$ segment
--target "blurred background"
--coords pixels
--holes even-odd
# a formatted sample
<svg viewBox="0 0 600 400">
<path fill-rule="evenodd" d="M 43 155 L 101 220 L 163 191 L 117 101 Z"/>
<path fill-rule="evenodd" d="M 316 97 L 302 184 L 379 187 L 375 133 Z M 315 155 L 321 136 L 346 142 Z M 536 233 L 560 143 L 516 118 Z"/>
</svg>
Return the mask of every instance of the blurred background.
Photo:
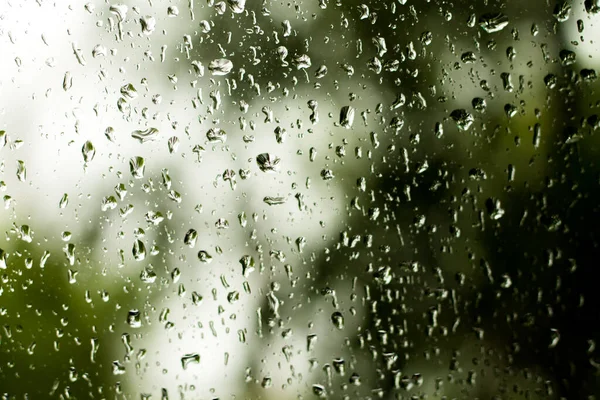
<svg viewBox="0 0 600 400">
<path fill-rule="evenodd" d="M 232 0 L 33 1 L 7 0 L 0 5 L 0 211 L 0 393 L 1 399 L 432 399 L 596 399 L 600 390 L 598 265 L 599 200 L 597 67 L 600 1 L 346 1 L 318 0 L 284 2 Z"/>
</svg>

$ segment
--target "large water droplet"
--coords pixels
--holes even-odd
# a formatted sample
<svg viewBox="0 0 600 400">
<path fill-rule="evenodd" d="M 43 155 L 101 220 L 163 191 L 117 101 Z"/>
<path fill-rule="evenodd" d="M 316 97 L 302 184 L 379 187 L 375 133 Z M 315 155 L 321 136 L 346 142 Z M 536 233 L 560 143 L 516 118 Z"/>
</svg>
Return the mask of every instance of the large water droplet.
<svg viewBox="0 0 600 400">
<path fill-rule="evenodd" d="M 142 324 L 141 321 L 141 315 L 140 311 L 136 309 L 133 309 L 128 312 L 127 319 L 127 324 L 133 328 L 140 328 Z"/>
<path fill-rule="evenodd" d="M 255 270 L 255 262 L 252 256 L 249 255 L 245 255 L 241 257 L 239 261 L 242 266 L 242 273 L 244 277 L 248 277 L 251 272 Z"/>
<path fill-rule="evenodd" d="M 227 3 L 232 11 L 232 12 L 237 13 L 241 13 L 243 12 L 245 8 L 246 0 L 227 0 Z"/>
<path fill-rule="evenodd" d="M 474 119 L 473 115 L 464 109 L 457 109 L 451 112 L 450 116 L 454 121 L 460 130 L 465 131 L 469 129 L 473 123 Z"/>
<path fill-rule="evenodd" d="M 142 31 L 143 34 L 148 35 L 152 34 L 156 28 L 156 19 L 152 16 L 144 16 L 140 18 L 140 23 Z"/>
<path fill-rule="evenodd" d="M 227 133 L 223 130 L 219 128 L 210 128 L 207 132 L 206 136 L 210 143 L 225 143 L 227 139 Z"/>
<path fill-rule="evenodd" d="M 189 354 L 185 354 L 181 359 L 181 364 L 183 369 L 185 370 L 191 364 L 199 364 L 200 362 L 200 355 L 196 353 L 191 353 Z"/>
<path fill-rule="evenodd" d="M 233 68 L 233 64 L 230 60 L 222 58 L 223 59 L 216 59 L 210 62 L 208 66 L 208 70 L 214 75 L 218 76 L 225 75 L 229 74 Z"/>
<path fill-rule="evenodd" d="M 145 167 L 145 160 L 143 157 L 137 156 L 132 158 L 131 158 L 129 162 L 130 167 L 130 171 L 133 177 L 137 179 L 140 179 L 144 177 Z"/>
<path fill-rule="evenodd" d="M 479 20 L 479 23 L 482 29 L 488 33 L 492 33 L 500 31 L 508 25 L 509 21 L 508 17 L 504 14 L 499 12 L 494 12 L 490 13 L 486 13 L 481 16 Z"/>
<path fill-rule="evenodd" d="M 279 168 L 280 158 L 270 153 L 264 153 L 257 155 L 256 160 L 260 170 L 264 172 L 276 172 Z"/>
<path fill-rule="evenodd" d="M 146 248 L 144 244 L 141 240 L 137 239 L 134 243 L 133 247 L 132 248 L 132 253 L 134 257 L 135 260 L 140 261 L 144 260 L 146 256 Z"/>
<path fill-rule="evenodd" d="M 82 152 L 83 158 L 85 163 L 92 161 L 95 155 L 96 151 L 94 146 L 91 141 L 86 141 L 82 147 Z"/>
<path fill-rule="evenodd" d="M 136 139 L 141 143 L 146 143 L 144 142 L 155 140 L 158 136 L 159 132 L 158 129 L 154 128 L 149 128 L 145 130 L 136 130 L 131 133 L 132 138 Z"/>
</svg>

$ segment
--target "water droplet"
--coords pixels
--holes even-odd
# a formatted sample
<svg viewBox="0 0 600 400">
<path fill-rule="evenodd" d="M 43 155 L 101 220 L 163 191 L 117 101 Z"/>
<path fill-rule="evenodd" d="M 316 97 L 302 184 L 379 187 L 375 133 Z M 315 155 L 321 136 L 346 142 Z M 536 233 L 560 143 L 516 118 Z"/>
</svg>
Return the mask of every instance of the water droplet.
<svg viewBox="0 0 600 400">
<path fill-rule="evenodd" d="M 127 5 L 122 4 L 118 4 L 116 5 L 112 5 L 109 7 L 109 11 L 118 17 L 119 21 L 123 21 L 125 20 L 128 9 Z"/>
<path fill-rule="evenodd" d="M 135 260 L 140 261 L 144 260 L 146 256 L 146 248 L 144 244 L 141 240 L 137 239 L 134 243 L 133 247 L 132 248 L 132 253 L 134 257 Z"/>
<path fill-rule="evenodd" d="M 70 89 L 71 89 L 73 82 L 73 78 L 70 72 L 68 71 L 66 71 L 63 80 L 63 88 L 66 92 L 67 91 Z"/>
<path fill-rule="evenodd" d="M 563 66 L 568 66 L 574 64 L 576 61 L 576 53 L 572 51 L 568 50 L 561 50 L 559 54 L 559 57 Z"/>
<path fill-rule="evenodd" d="M 342 106 L 340 113 L 339 122 L 341 126 L 347 129 L 351 128 L 354 120 L 355 112 L 355 111 L 354 107 L 348 106 L 344 106 L 343 108 Z"/>
<path fill-rule="evenodd" d="M 309 68 L 311 65 L 311 60 L 309 56 L 305 54 L 301 54 L 294 57 L 293 62 L 296 67 L 298 70 L 303 69 Z"/>
<path fill-rule="evenodd" d="M 223 130 L 219 128 L 210 128 L 207 133 L 206 136 L 209 142 L 214 143 L 225 143 L 227 139 L 227 133 Z"/>
<path fill-rule="evenodd" d="M 101 206 L 101 210 L 104 212 L 110 209 L 115 209 L 117 206 L 117 201 L 115 197 L 113 196 L 107 196 L 102 199 Z"/>
<path fill-rule="evenodd" d="M 92 56 L 95 58 L 99 57 L 103 57 L 107 55 L 107 48 L 104 46 L 100 45 L 97 45 L 93 48 L 92 52 Z"/>
<path fill-rule="evenodd" d="M 461 57 L 461 61 L 466 64 L 468 64 L 476 62 L 477 60 L 475 53 L 471 51 L 470 51 L 463 53 Z"/>
<path fill-rule="evenodd" d="M 270 153 L 264 153 L 257 155 L 256 160 L 260 170 L 264 172 L 277 172 L 279 169 L 280 158 Z"/>
<path fill-rule="evenodd" d="M 145 160 L 143 157 L 137 156 L 132 158 L 131 158 L 129 162 L 130 167 L 130 171 L 133 177 L 137 179 L 140 179 L 144 177 L 145 167 Z"/>
<path fill-rule="evenodd" d="M 477 111 L 482 113 L 485 112 L 486 108 L 487 108 L 487 104 L 486 100 L 482 98 L 477 97 L 472 99 L 472 107 Z"/>
<path fill-rule="evenodd" d="M 252 256 L 248 255 L 245 255 L 241 257 L 239 261 L 242 266 L 242 273 L 244 277 L 248 277 L 250 273 L 254 271 L 255 269 L 255 262 Z"/>
<path fill-rule="evenodd" d="M 207 251 L 203 250 L 202 250 L 198 252 L 197 256 L 200 262 L 206 263 L 208 264 L 212 262 L 213 258 Z"/>
<path fill-rule="evenodd" d="M 464 109 L 457 109 L 451 112 L 450 116 L 454 121 L 460 130 L 465 131 L 469 129 L 473 123 L 474 119 L 473 115 L 468 112 Z"/>
<path fill-rule="evenodd" d="M 287 198 L 282 196 L 267 196 L 263 198 L 263 201 L 267 204 L 271 206 L 284 204 L 287 200 Z"/>
<path fill-rule="evenodd" d="M 142 31 L 143 34 L 148 35 L 152 34 L 156 28 L 156 19 L 152 16 L 148 16 L 148 15 L 140 18 L 140 23 Z"/>
<path fill-rule="evenodd" d="M 335 327 L 340 330 L 344 328 L 344 318 L 341 312 L 337 311 L 331 315 L 331 320 Z"/>
<path fill-rule="evenodd" d="M 560 22 L 564 22 L 568 20 L 571 10 L 571 5 L 564 1 L 562 2 L 557 3 L 553 11 L 553 15 L 556 19 L 556 20 Z"/>
<path fill-rule="evenodd" d="M 584 4 L 586 11 L 587 12 L 591 14 L 596 14 L 600 12 L 600 0 L 584 0 Z"/>
<path fill-rule="evenodd" d="M 178 137 L 174 136 L 173 136 L 168 139 L 168 149 L 170 154 L 172 154 L 178 151 L 179 144 L 180 142 Z"/>
<path fill-rule="evenodd" d="M 208 68 L 212 75 L 219 76 L 226 75 L 230 73 L 233 68 L 233 62 L 227 59 L 223 58 L 221 59 L 217 59 L 213 60 L 209 63 Z"/>
<path fill-rule="evenodd" d="M 167 9 L 167 15 L 170 17 L 177 17 L 179 14 L 179 10 L 177 6 L 169 6 Z"/>
<path fill-rule="evenodd" d="M 335 176 L 332 170 L 328 169 L 323 169 L 321 172 L 321 176 L 323 180 L 328 181 L 328 180 L 332 180 Z"/>
<path fill-rule="evenodd" d="M 142 326 L 141 319 L 141 315 L 140 311 L 136 309 L 133 309 L 128 312 L 127 319 L 127 324 L 133 328 L 139 328 Z"/>
<path fill-rule="evenodd" d="M 105 132 L 104 132 L 107 139 L 112 142 L 115 142 L 116 139 L 115 134 L 114 128 L 113 128 L 109 126 L 105 130 Z"/>
<path fill-rule="evenodd" d="M 233 13 L 241 13 L 245 10 L 245 6 L 246 0 L 227 0 L 227 4 L 228 4 Z"/>
<path fill-rule="evenodd" d="M 158 129 L 154 128 L 149 128 L 145 130 L 136 130 L 131 133 L 132 138 L 137 139 L 140 143 L 144 143 L 148 141 L 151 141 L 156 139 L 159 133 Z"/>
<path fill-rule="evenodd" d="M 484 31 L 488 33 L 492 33 L 500 31 L 508 25 L 509 21 L 508 17 L 504 14 L 499 12 L 494 12 L 488 13 L 482 15 L 479 20 L 479 24 Z"/>
<path fill-rule="evenodd" d="M 0 248 L 0 269 L 7 269 L 7 264 L 6 264 L 8 256 L 8 254 L 4 250 Z"/>
<path fill-rule="evenodd" d="M 313 384 L 312 387 L 312 391 L 314 395 L 320 398 L 325 398 L 327 397 L 327 393 L 325 387 L 322 385 L 317 384 Z"/>
<path fill-rule="evenodd" d="M 189 229 L 186 233 L 184 237 L 184 243 L 192 249 L 195 245 L 197 241 L 198 235 L 197 231 L 193 229 Z"/>
<path fill-rule="evenodd" d="M 67 193 L 64 193 L 59 202 L 59 208 L 62 209 L 66 208 L 67 205 L 69 200 L 68 195 Z"/>
<path fill-rule="evenodd" d="M 122 375 L 126 373 L 126 369 L 124 365 L 123 365 L 118 361 L 113 361 L 112 368 L 113 375 Z"/>
<path fill-rule="evenodd" d="M 188 353 L 190 354 L 185 354 L 181 359 L 181 363 L 183 370 L 187 369 L 190 364 L 199 364 L 200 362 L 200 355 L 197 353 Z"/>
<path fill-rule="evenodd" d="M 96 151 L 94 146 L 91 141 L 86 141 L 82 147 L 82 152 L 83 158 L 86 163 L 92 161 L 95 155 Z"/>
<path fill-rule="evenodd" d="M 16 175 L 19 181 L 23 182 L 26 181 L 26 169 L 25 162 L 21 160 L 17 160 L 17 168 Z"/>
</svg>

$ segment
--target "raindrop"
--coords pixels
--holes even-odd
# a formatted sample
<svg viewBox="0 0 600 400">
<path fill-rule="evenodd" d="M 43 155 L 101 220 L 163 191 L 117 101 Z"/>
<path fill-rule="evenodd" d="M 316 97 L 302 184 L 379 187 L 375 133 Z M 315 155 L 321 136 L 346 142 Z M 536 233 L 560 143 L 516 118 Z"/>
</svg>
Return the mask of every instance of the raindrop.
<svg viewBox="0 0 600 400">
<path fill-rule="evenodd" d="M 267 196 L 263 198 L 263 201 L 267 204 L 271 206 L 284 204 L 287 200 L 287 198 L 282 196 Z"/>
<path fill-rule="evenodd" d="M 270 153 L 264 153 L 257 155 L 256 160 L 260 170 L 263 172 L 277 172 L 279 168 L 280 158 Z"/>
<path fill-rule="evenodd" d="M 121 87 L 120 92 L 123 97 L 127 100 L 133 100 L 137 98 L 138 97 L 138 93 L 134 86 L 130 83 Z"/>
<path fill-rule="evenodd" d="M 152 34 L 156 28 L 156 19 L 152 16 L 145 16 L 140 18 L 140 23 L 142 31 L 143 34 L 148 35 Z"/>
<path fill-rule="evenodd" d="M 26 169 L 25 162 L 21 160 L 17 160 L 17 168 L 16 175 L 19 181 L 23 182 L 26 181 Z"/>
<path fill-rule="evenodd" d="M 295 65 L 298 70 L 303 69 L 309 68 L 311 65 L 311 60 L 309 56 L 305 54 L 300 54 L 302 55 L 296 55 L 293 60 L 293 64 Z"/>
<path fill-rule="evenodd" d="M 186 233 L 184 237 L 184 243 L 191 248 L 195 246 L 198 236 L 198 235 L 197 231 L 193 229 L 189 229 Z"/>
<path fill-rule="evenodd" d="M 499 12 L 494 12 L 488 13 L 482 15 L 479 20 L 479 24 L 484 31 L 488 33 L 492 33 L 500 31 L 508 25 L 509 21 L 508 17 L 504 14 Z"/>
<path fill-rule="evenodd" d="M 485 99 L 478 97 L 476 97 L 472 99 L 472 107 L 477 111 L 482 113 L 485 112 L 485 111 L 487 107 L 487 103 Z"/>
<path fill-rule="evenodd" d="M 228 4 L 233 13 L 241 13 L 245 10 L 245 6 L 246 0 L 227 0 L 227 4 Z"/>
<path fill-rule="evenodd" d="M 91 141 L 86 141 L 82 147 L 82 152 L 83 158 L 86 163 L 92 161 L 95 155 L 96 151 L 94 146 Z"/>
<path fill-rule="evenodd" d="M 223 130 L 219 128 L 211 128 L 207 131 L 206 136 L 209 142 L 214 143 L 225 143 L 227 139 L 227 133 Z"/>
<path fill-rule="evenodd" d="M 178 138 L 179 137 L 173 136 L 168 139 L 168 149 L 170 154 L 177 152 L 179 145 L 180 142 Z"/>
<path fill-rule="evenodd" d="M 572 51 L 568 50 L 561 50 L 559 54 L 559 57 L 563 66 L 568 66 L 574 64 L 576 61 L 576 53 Z"/>
<path fill-rule="evenodd" d="M 63 80 L 63 88 L 66 92 L 67 91 L 70 89 L 71 89 L 73 82 L 73 78 L 70 72 L 68 71 L 66 71 Z"/>
<path fill-rule="evenodd" d="M 186 370 L 190 364 L 199 364 L 200 362 L 200 355 L 196 353 L 189 353 L 191 354 L 186 354 L 182 357 L 181 358 L 181 364 L 183 369 Z"/>
<path fill-rule="evenodd" d="M 222 58 L 223 59 L 216 59 L 210 62 L 208 66 L 208 70 L 215 76 L 220 76 L 229 74 L 233 68 L 233 64 L 230 60 Z"/>
<path fill-rule="evenodd" d="M 465 131 L 469 129 L 473 123 L 474 119 L 473 115 L 468 112 L 464 109 L 457 109 L 451 112 L 450 116 L 454 121 L 459 129 L 460 130 Z"/>
<path fill-rule="evenodd" d="M 342 329 L 344 328 L 344 318 L 341 312 L 337 311 L 331 315 L 331 320 L 333 324 L 336 328 L 341 330 Z"/>
<path fill-rule="evenodd" d="M 141 321 L 141 315 L 140 311 L 136 309 L 133 309 L 128 312 L 127 319 L 127 324 L 133 328 L 140 328 L 142 324 Z"/>
<path fill-rule="evenodd" d="M 133 247 L 132 248 L 132 253 L 134 257 L 135 260 L 140 261 L 144 260 L 146 256 L 146 248 L 144 244 L 141 240 L 137 239 L 134 243 Z"/>
<path fill-rule="evenodd" d="M 112 142 L 115 142 L 116 138 L 114 132 L 115 132 L 113 127 L 110 127 L 110 126 L 106 128 L 104 133 L 107 139 Z"/>
<path fill-rule="evenodd" d="M 255 263 L 253 257 L 249 255 L 245 255 L 241 257 L 239 261 L 242 266 L 242 274 L 244 277 L 248 277 L 250 273 L 254 271 L 255 269 Z"/>
<path fill-rule="evenodd" d="M 145 160 L 143 157 L 137 156 L 132 158 L 131 158 L 129 162 L 130 167 L 130 171 L 133 177 L 137 179 L 140 179 L 144 177 L 145 167 Z"/>
<path fill-rule="evenodd" d="M 159 133 L 158 129 L 154 128 L 149 128 L 145 130 L 136 130 L 131 133 L 131 137 L 138 140 L 140 143 L 144 143 L 148 141 L 151 141 L 156 139 Z"/>
<path fill-rule="evenodd" d="M 355 110 L 353 107 L 349 106 L 343 106 L 340 112 L 340 116 L 339 121 L 341 126 L 347 129 L 351 128 L 354 120 Z"/>
<path fill-rule="evenodd" d="M 203 250 L 202 250 L 198 252 L 197 256 L 199 261 L 204 263 L 208 264 L 212 262 L 213 258 L 207 251 Z"/>
<path fill-rule="evenodd" d="M 59 202 L 59 208 L 62 209 L 66 208 L 66 205 L 67 207 L 69 201 L 68 194 L 66 193 L 64 193 Z"/>
</svg>

